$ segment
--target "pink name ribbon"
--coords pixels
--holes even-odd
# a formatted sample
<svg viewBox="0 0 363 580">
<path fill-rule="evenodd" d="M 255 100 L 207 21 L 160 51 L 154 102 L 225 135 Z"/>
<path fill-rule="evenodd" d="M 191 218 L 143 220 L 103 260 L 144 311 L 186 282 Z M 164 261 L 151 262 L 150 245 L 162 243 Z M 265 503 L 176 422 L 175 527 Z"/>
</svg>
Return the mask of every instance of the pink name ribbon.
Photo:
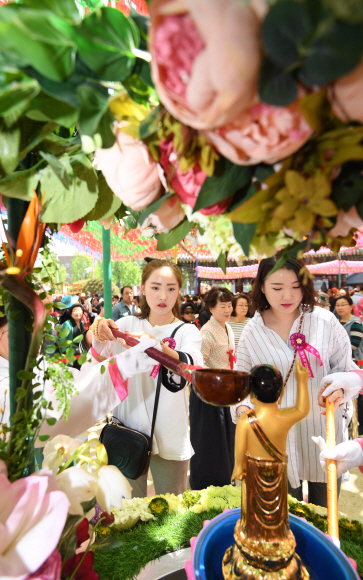
<svg viewBox="0 0 363 580">
<path fill-rule="evenodd" d="M 174 338 L 170 337 L 167 337 L 161 340 L 166 345 L 173 350 L 175 350 L 176 344 L 176 342 Z M 160 364 L 154 366 L 150 374 L 150 377 L 155 378 L 156 378 L 160 369 L 162 363 L 158 363 Z"/>
<path fill-rule="evenodd" d="M 314 376 L 311 368 L 305 351 L 306 351 L 318 358 L 321 367 L 323 364 L 320 355 L 317 349 L 312 346 L 306 342 L 305 335 L 301 333 L 295 333 L 291 335 L 290 339 L 292 347 L 297 350 L 301 361 L 302 365 L 309 370 L 309 374 L 312 379 Z"/>
</svg>

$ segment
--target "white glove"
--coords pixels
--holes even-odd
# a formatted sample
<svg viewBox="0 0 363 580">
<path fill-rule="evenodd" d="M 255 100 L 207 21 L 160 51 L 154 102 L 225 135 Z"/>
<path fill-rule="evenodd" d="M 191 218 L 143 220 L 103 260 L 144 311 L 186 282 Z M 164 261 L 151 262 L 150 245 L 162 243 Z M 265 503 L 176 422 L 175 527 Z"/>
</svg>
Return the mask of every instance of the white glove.
<svg viewBox="0 0 363 580">
<path fill-rule="evenodd" d="M 149 348 L 153 347 L 160 351 L 162 350 L 161 344 L 158 340 L 150 338 L 147 336 L 142 336 L 139 344 L 120 354 L 116 358 L 118 368 L 124 380 L 128 379 L 137 374 L 151 371 L 154 365 L 159 364 L 147 355 L 144 351 Z"/>
<path fill-rule="evenodd" d="M 322 436 L 316 437 L 312 436 L 312 440 L 319 446 L 321 452 L 320 455 L 320 463 L 322 468 L 326 473 L 326 459 L 337 460 L 337 476 L 338 478 L 345 472 L 355 467 L 357 467 L 363 464 L 363 450 L 360 444 L 355 441 L 349 441 L 338 444 L 332 451 L 329 450 L 325 441 Z"/>
<path fill-rule="evenodd" d="M 360 390 L 362 389 L 363 383 L 361 376 L 354 372 L 337 372 L 326 376 L 321 381 L 320 388 L 329 385 L 322 394 L 323 397 L 327 397 L 335 391 L 339 389 L 342 389 L 344 393 L 342 403 L 346 403 L 358 395 Z"/>
</svg>

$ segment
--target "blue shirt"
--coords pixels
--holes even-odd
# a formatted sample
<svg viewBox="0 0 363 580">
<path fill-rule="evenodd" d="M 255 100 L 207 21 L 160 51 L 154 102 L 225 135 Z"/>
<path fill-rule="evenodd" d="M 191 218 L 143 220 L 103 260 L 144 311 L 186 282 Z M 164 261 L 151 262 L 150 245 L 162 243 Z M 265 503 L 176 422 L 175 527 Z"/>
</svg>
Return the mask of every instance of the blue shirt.
<svg viewBox="0 0 363 580">
<path fill-rule="evenodd" d="M 125 304 L 123 300 L 119 302 L 112 308 L 112 317 L 114 321 L 116 321 L 125 316 L 128 316 L 133 315 L 137 313 L 137 309 L 136 305 L 132 302 L 130 306 L 130 307 Z"/>
</svg>

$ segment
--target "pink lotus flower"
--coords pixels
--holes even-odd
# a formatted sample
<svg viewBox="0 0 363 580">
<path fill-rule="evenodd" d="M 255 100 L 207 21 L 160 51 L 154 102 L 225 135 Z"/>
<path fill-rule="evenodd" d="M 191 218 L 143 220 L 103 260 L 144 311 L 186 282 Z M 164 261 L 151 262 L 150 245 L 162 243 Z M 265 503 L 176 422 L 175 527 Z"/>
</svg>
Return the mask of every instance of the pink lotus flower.
<svg viewBox="0 0 363 580">
<path fill-rule="evenodd" d="M 116 142 L 110 149 L 100 149 L 96 150 L 95 155 L 98 167 L 102 172 L 109 186 L 116 196 L 120 198 L 125 205 L 136 211 L 144 209 L 159 197 L 161 193 L 162 187 L 159 175 L 159 171 L 158 164 L 153 161 L 144 143 L 117 129 L 116 132 Z"/>
<path fill-rule="evenodd" d="M 166 199 L 158 210 L 154 214 L 150 214 L 147 219 L 147 222 L 155 226 L 158 232 L 168 232 L 177 225 L 185 218 L 185 214 L 182 208 L 179 200 L 177 196 L 173 196 L 173 197 Z"/>
<path fill-rule="evenodd" d="M 161 101 L 172 115 L 185 124 L 198 129 L 210 129 L 226 124 L 247 107 L 251 106 L 255 97 L 261 54 L 259 35 L 259 20 L 253 8 L 247 3 L 237 0 L 154 0 L 150 5 L 151 25 L 149 47 L 152 55 L 151 68 L 152 76 Z"/>
<path fill-rule="evenodd" d="M 33 475 L 10 483 L 5 475 L 0 475 L 0 578 L 7 577 L 22 580 L 40 569 L 53 553 L 63 530 L 67 517 L 69 502 L 65 494 L 58 490 L 56 482 L 52 473 L 43 471 L 41 475 Z M 48 564 L 53 565 L 55 561 L 51 560 Z M 58 568 L 54 566 L 54 571 Z"/>
<path fill-rule="evenodd" d="M 340 119 L 345 122 L 352 121 L 357 121 L 363 124 L 363 60 L 352 72 L 336 81 L 328 94 L 329 100 L 331 101 L 333 113 Z"/>
<path fill-rule="evenodd" d="M 180 168 L 176 152 L 173 147 L 173 143 L 171 139 L 169 142 L 162 141 L 159 143 L 161 154 L 160 162 L 176 194 L 182 203 L 194 208 L 197 199 L 202 186 L 207 176 L 205 172 L 200 167 L 198 162 L 186 172 L 183 173 Z M 228 205 L 230 198 L 219 203 L 200 210 L 203 215 L 218 215 L 224 212 Z"/>
<path fill-rule="evenodd" d="M 299 108 L 298 101 L 286 107 L 277 107 L 259 103 L 240 115 L 230 123 L 213 131 L 202 132 L 208 140 L 222 155 L 235 163 L 241 165 L 252 165 L 262 162 L 273 164 L 293 154 L 309 139 L 313 132 Z"/>
</svg>

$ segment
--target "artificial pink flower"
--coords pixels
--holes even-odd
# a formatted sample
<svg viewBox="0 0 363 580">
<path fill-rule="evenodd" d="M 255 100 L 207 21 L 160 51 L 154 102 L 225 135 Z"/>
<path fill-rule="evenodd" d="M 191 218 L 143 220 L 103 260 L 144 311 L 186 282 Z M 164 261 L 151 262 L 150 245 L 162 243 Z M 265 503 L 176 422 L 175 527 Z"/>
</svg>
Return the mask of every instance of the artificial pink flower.
<svg viewBox="0 0 363 580">
<path fill-rule="evenodd" d="M 363 60 L 352 72 L 336 81 L 328 94 L 329 99 L 332 105 L 333 113 L 344 122 L 353 121 L 357 121 L 363 124 Z"/>
<path fill-rule="evenodd" d="M 181 171 L 172 140 L 167 142 L 163 141 L 159 143 L 161 154 L 160 163 L 169 179 L 174 190 L 182 203 L 189 205 L 193 208 L 195 204 L 201 188 L 207 176 L 205 172 L 202 171 L 198 162 L 194 166 L 184 173 Z"/>
<path fill-rule="evenodd" d="M 149 38 L 149 48 L 152 55 L 151 66 L 152 77 L 161 101 L 174 117 L 187 125 L 197 129 L 211 129 L 225 124 L 253 103 L 257 90 L 257 81 L 261 58 L 258 15 L 250 5 L 240 0 L 154 0 L 150 5 L 151 28 Z"/>
<path fill-rule="evenodd" d="M 176 194 L 182 203 L 194 208 L 197 199 L 202 186 L 207 176 L 205 172 L 200 167 L 198 162 L 186 172 L 181 171 L 176 152 L 174 149 L 172 140 L 167 142 L 163 141 L 159 143 L 161 154 L 160 162 Z M 219 203 L 200 210 L 203 215 L 218 215 L 224 212 L 228 205 L 230 198 Z"/>
<path fill-rule="evenodd" d="M 53 473 L 43 471 L 41 475 L 33 475 L 23 478 L 11 483 L 4 475 L 0 475 L 0 577 L 10 577 L 18 580 L 22 580 L 39 569 L 52 554 L 57 545 L 65 524 L 68 512 L 69 502 L 67 496 L 62 492 L 57 490 L 57 486 Z"/>
<path fill-rule="evenodd" d="M 355 229 L 359 230 L 363 225 L 363 221 L 357 211 L 356 206 L 352 206 L 347 213 L 342 209 L 339 210 L 336 223 L 333 228 L 329 231 L 329 235 L 333 237 L 344 237 L 348 235 L 351 229 Z"/>
<path fill-rule="evenodd" d="M 120 198 L 125 205 L 136 211 L 144 209 L 160 196 L 162 188 L 159 173 L 158 165 L 151 157 L 146 146 L 143 142 L 138 140 L 116 128 L 116 140 L 114 145 L 110 148 L 96 150 L 95 157 L 98 167 L 102 172 L 109 186 L 116 196 Z"/>
<path fill-rule="evenodd" d="M 62 564 L 61 557 L 60 553 L 55 549 L 52 553 L 48 558 L 37 571 L 32 574 L 28 576 L 26 580 L 60 580 L 61 564 Z"/>
<path fill-rule="evenodd" d="M 182 208 L 179 200 L 177 196 L 173 196 L 173 197 L 166 199 L 161 206 L 155 213 L 148 216 L 147 221 L 155 226 L 158 232 L 168 232 L 181 222 L 184 218 L 185 214 Z"/>
<path fill-rule="evenodd" d="M 240 165 L 252 165 L 262 162 L 273 164 L 295 153 L 309 139 L 313 132 L 299 108 L 298 101 L 286 107 L 279 107 L 258 103 L 240 115 L 230 123 L 213 131 L 202 132 L 209 142 L 224 156 L 234 163 Z"/>
<path fill-rule="evenodd" d="M 70 228 L 73 234 L 77 234 L 78 233 L 82 230 L 85 223 L 83 219 L 81 219 L 83 218 L 79 219 L 74 222 L 67 224 Z"/>
</svg>

